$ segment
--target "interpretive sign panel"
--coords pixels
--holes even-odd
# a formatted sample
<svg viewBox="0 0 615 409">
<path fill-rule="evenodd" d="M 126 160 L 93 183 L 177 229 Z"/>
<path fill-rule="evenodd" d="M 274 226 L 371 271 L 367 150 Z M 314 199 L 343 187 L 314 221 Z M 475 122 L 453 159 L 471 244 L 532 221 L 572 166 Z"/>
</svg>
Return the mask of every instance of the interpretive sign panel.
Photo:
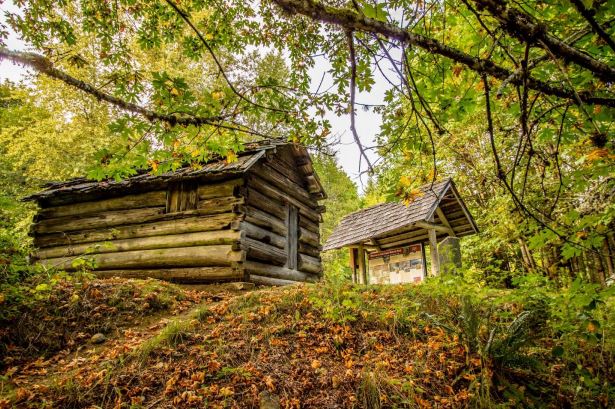
<svg viewBox="0 0 615 409">
<path fill-rule="evenodd" d="M 422 281 L 424 276 L 423 259 L 423 254 L 421 244 L 420 244 L 387 250 L 369 253 L 368 257 L 369 263 L 369 280 L 370 284 L 384 284 L 413 283 Z"/>
</svg>

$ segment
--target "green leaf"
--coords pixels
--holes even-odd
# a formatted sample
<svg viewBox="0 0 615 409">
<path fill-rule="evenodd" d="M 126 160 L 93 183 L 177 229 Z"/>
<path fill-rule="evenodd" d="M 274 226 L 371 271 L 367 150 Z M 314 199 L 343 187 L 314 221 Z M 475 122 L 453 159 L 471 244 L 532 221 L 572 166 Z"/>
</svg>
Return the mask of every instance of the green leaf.
<svg viewBox="0 0 615 409">
<path fill-rule="evenodd" d="M 384 8 L 386 3 L 380 3 L 375 6 L 368 3 L 364 3 L 363 6 L 362 11 L 365 16 L 379 21 L 386 22 L 388 17 L 388 12 Z"/>
</svg>

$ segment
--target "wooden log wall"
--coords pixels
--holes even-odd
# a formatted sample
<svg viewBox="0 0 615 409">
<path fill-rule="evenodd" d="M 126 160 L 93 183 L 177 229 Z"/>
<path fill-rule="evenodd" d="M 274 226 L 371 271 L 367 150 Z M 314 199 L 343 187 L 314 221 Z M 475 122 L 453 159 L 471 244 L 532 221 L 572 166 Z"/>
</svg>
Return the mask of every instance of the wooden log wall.
<svg viewBox="0 0 615 409">
<path fill-rule="evenodd" d="M 322 220 L 321 214 L 324 210 L 302 184 L 302 179 L 293 167 L 277 157 L 254 167 L 246 178 L 246 188 L 242 191 L 246 201 L 243 210 L 245 217 L 241 228 L 246 237 L 241 243 L 246 252 L 245 270 L 252 282 L 271 285 L 282 285 L 298 281 L 317 281 L 322 273 L 322 266 L 320 256 L 320 247 L 319 224 Z"/>
<path fill-rule="evenodd" d="M 152 277 L 182 281 L 218 281 L 243 279 L 244 273 L 241 266 L 246 254 L 241 245 L 242 233 L 239 229 L 242 217 L 241 210 L 245 200 L 240 196 L 240 188 L 244 183 L 243 177 L 230 180 L 196 187 L 189 205 L 195 209 L 168 213 L 168 190 L 159 190 L 87 202 L 66 204 L 44 208 L 38 214 L 32 229 L 35 244 L 39 249 L 34 255 L 41 264 L 71 270 L 76 259 L 82 257 L 92 261 L 96 274 L 105 277 L 117 275 L 128 277 Z"/>
<path fill-rule="evenodd" d="M 91 261 L 95 273 L 102 277 L 118 275 L 126 277 L 152 277 L 170 280 L 199 282 L 249 279 L 256 283 L 272 285 L 289 284 L 298 281 L 317 281 L 322 274 L 319 227 L 324 209 L 317 201 L 323 193 L 310 194 L 309 180 L 294 167 L 276 154 L 256 165 L 243 177 L 214 183 L 177 182 L 164 190 L 158 190 L 77 203 L 60 198 L 48 201 L 38 214 L 31 230 L 37 250 L 33 255 L 41 264 L 71 271 L 77 268 L 74 263 L 79 257 Z"/>
</svg>

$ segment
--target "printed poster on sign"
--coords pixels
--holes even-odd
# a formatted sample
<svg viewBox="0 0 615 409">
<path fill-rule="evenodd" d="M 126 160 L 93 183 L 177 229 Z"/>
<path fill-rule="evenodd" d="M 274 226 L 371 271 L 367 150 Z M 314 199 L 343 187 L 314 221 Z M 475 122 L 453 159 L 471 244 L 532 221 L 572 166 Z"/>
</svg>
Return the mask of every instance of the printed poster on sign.
<svg viewBox="0 0 615 409">
<path fill-rule="evenodd" d="M 369 253 L 368 257 L 369 267 L 369 280 L 370 284 L 387 284 L 410 283 L 417 283 L 423 280 L 424 274 L 422 250 L 421 244 L 409 246 Z"/>
</svg>

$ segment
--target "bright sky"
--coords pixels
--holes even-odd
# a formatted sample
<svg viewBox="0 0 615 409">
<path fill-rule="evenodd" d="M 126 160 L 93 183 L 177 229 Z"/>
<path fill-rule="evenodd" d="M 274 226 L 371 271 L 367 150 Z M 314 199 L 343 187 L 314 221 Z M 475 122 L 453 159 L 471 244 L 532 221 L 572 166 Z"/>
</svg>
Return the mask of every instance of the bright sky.
<svg viewBox="0 0 615 409">
<path fill-rule="evenodd" d="M 359 168 L 359 150 L 350 131 L 350 120 L 348 115 L 340 117 L 331 112 L 326 114 L 332 126 L 332 138 L 337 138 L 341 141 L 335 148 L 339 163 L 346 172 L 356 183 L 361 192 L 368 178 L 364 173 L 361 177 L 360 172 L 366 170 L 365 160 L 361 160 L 361 168 Z M 366 112 L 361 106 L 357 106 L 357 131 L 364 146 L 371 146 L 382 122 L 379 114 L 374 114 L 371 109 Z M 362 92 L 357 94 L 356 100 L 361 103 L 368 104 L 381 104 L 386 90 L 391 87 L 378 72 L 375 76 L 375 84 L 370 93 Z M 0 65 L 0 81 L 7 79 L 16 82 L 23 80 L 27 81 L 28 71 L 22 67 L 3 61 Z M 329 69 L 329 65 L 325 58 L 319 56 L 312 71 L 313 85 L 314 90 L 318 85 L 324 72 Z M 7 42 L 8 49 L 23 50 L 28 47 L 16 34 L 11 32 Z M 0 1 L 0 22 L 5 23 L 4 11 L 13 12 L 17 10 L 12 1 Z M 326 89 L 332 84 L 331 77 L 327 75 L 320 89 Z M 368 153 L 372 162 L 378 157 L 373 151 Z"/>
</svg>

